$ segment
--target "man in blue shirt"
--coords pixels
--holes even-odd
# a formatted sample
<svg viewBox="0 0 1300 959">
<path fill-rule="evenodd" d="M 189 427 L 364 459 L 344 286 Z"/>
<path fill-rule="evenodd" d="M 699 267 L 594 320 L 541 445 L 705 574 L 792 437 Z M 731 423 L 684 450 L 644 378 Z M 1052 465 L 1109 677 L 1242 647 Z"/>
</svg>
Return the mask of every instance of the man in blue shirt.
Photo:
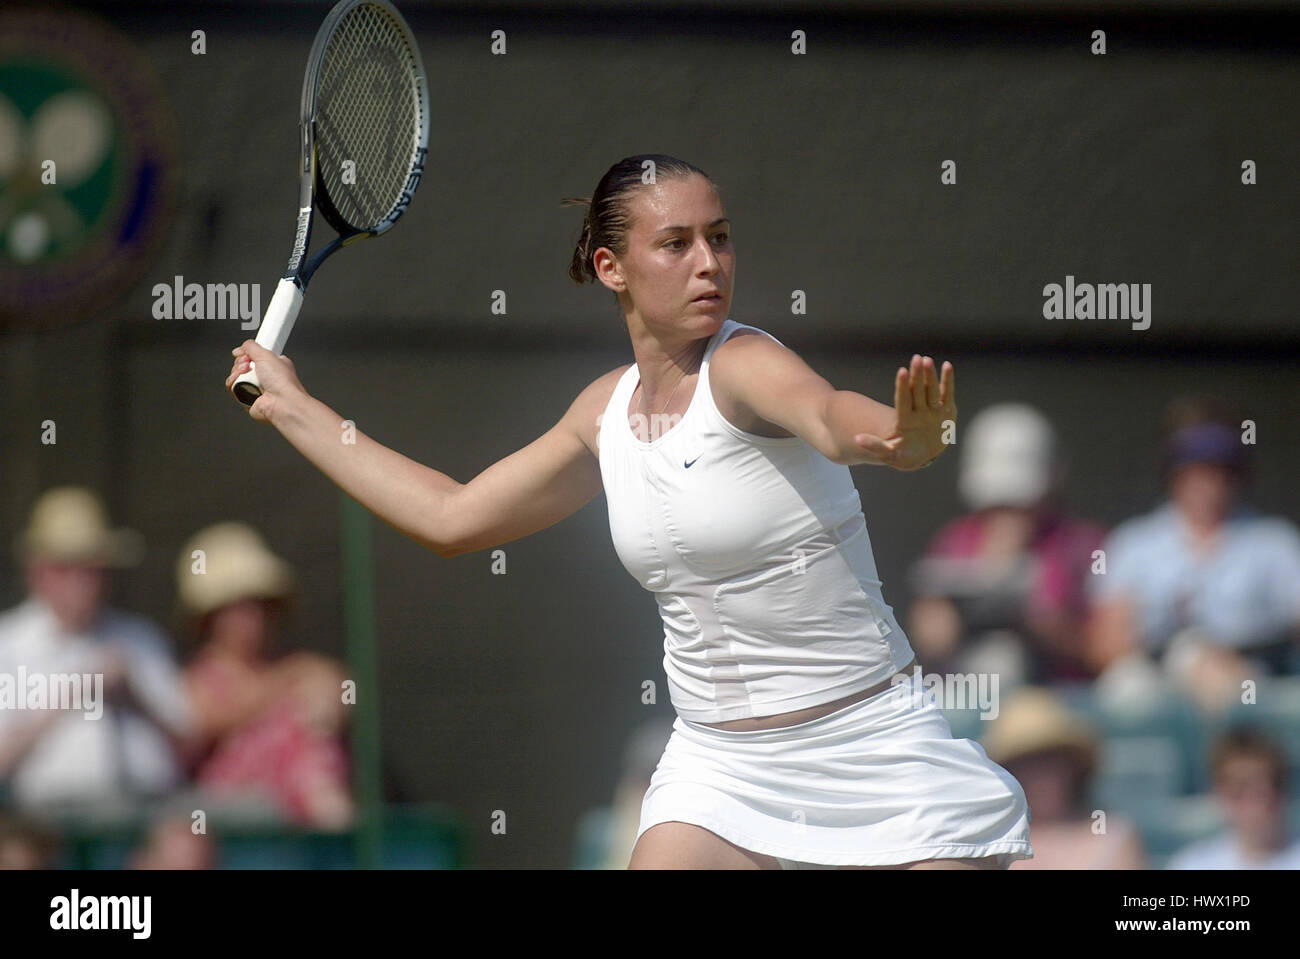
<svg viewBox="0 0 1300 959">
<path fill-rule="evenodd" d="M 1300 629 L 1300 531 L 1286 518 L 1264 516 L 1238 501 L 1248 469 L 1241 431 L 1223 417 L 1209 416 L 1203 408 L 1170 431 L 1165 446 L 1165 473 L 1170 499 L 1148 514 L 1128 520 L 1116 528 L 1105 542 L 1106 573 L 1091 577 L 1090 592 L 1097 605 L 1090 646 L 1098 671 L 1138 651 L 1159 658 L 1175 635 L 1189 630 L 1274 674 L 1290 671 Z"/>
</svg>

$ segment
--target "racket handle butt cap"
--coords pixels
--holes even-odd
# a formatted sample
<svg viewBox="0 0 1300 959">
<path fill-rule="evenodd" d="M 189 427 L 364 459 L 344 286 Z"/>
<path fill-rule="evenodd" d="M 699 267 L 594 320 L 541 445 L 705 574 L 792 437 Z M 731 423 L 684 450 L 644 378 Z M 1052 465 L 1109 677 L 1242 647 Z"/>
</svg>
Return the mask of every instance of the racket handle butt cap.
<svg viewBox="0 0 1300 959">
<path fill-rule="evenodd" d="M 250 369 L 238 377 L 232 385 L 231 390 L 235 397 L 246 407 L 251 407 L 258 397 L 262 395 L 262 389 L 256 375 L 255 367 L 250 362 Z"/>
</svg>

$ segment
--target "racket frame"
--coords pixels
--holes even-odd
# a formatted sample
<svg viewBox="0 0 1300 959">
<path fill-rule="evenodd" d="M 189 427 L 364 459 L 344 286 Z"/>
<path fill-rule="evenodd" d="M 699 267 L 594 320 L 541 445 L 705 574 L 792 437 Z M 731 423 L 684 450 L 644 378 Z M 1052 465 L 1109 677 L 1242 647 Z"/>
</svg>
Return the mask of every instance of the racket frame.
<svg viewBox="0 0 1300 959">
<path fill-rule="evenodd" d="M 300 169 L 299 209 L 292 254 L 257 331 L 255 342 L 278 355 L 282 353 L 305 296 L 307 284 L 320 265 L 336 251 L 359 240 L 379 236 L 391 229 L 407 208 L 422 177 L 428 149 L 430 108 L 427 75 L 416 39 L 404 17 L 389 0 L 339 0 L 319 27 L 309 54 L 300 101 Z M 361 4 L 384 7 L 406 39 L 414 55 L 417 77 L 418 118 L 412 163 L 400 196 L 385 218 L 372 228 L 359 230 L 342 219 L 331 199 L 320 175 L 316 143 L 319 86 L 326 53 L 340 21 Z M 252 361 L 249 369 L 232 383 L 231 392 L 246 406 L 251 406 L 262 392 Z M 316 208 L 339 235 L 309 258 L 307 254 Z"/>
</svg>

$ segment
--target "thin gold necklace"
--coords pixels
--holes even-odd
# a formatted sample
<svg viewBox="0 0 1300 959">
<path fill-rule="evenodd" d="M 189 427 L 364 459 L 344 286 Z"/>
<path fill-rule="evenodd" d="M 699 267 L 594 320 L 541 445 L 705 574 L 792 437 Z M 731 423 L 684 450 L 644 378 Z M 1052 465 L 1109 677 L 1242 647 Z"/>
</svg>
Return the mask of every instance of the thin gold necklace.
<svg viewBox="0 0 1300 959">
<path fill-rule="evenodd" d="M 686 375 L 686 371 L 684 369 L 673 388 L 663 409 L 660 414 L 662 416 L 669 406 L 677 388 Z M 642 401 L 641 406 L 643 417 L 645 413 L 645 392 L 643 387 L 642 392 Z"/>
</svg>

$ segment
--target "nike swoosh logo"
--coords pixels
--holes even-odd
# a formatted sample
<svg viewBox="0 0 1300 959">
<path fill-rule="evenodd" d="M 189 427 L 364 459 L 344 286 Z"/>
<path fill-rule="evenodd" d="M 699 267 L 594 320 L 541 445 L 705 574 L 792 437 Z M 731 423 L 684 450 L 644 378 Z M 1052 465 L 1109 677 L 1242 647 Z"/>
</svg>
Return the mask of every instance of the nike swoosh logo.
<svg viewBox="0 0 1300 959">
<path fill-rule="evenodd" d="M 701 456 L 697 456 L 695 459 L 688 461 L 684 461 L 685 468 L 688 468 L 692 466 L 694 462 L 698 461 Z"/>
</svg>

